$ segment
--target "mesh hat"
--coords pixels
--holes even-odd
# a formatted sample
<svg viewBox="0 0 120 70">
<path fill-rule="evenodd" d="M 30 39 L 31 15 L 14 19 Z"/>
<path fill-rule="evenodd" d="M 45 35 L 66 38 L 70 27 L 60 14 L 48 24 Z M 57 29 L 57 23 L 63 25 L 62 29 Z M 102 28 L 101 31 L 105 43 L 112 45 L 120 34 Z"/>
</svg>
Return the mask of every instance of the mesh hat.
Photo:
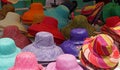
<svg viewBox="0 0 120 70">
<path fill-rule="evenodd" d="M 49 64 L 46 68 L 46 70 L 83 70 L 81 66 L 80 67 L 76 60 L 76 58 L 72 55 L 68 54 L 65 54 L 58 56 L 56 60 L 56 62 L 53 62 Z M 66 58 L 67 58 L 67 59 L 66 60 Z"/>
<path fill-rule="evenodd" d="M 18 53 L 20 53 L 21 50 L 16 46 L 14 40 L 13 40 L 10 38 L 1 38 L 0 41 L 0 69 L 3 70 L 8 70 L 8 68 L 12 66 L 13 64 L 14 66 L 15 59 Z"/>
<path fill-rule="evenodd" d="M 42 31 L 43 32 L 38 32 L 35 37 L 35 41 L 31 44 L 22 49 L 23 52 L 30 51 L 28 52 L 33 52 L 36 56 L 38 61 L 52 61 L 56 60 L 56 59 L 59 55 L 63 54 L 63 53 L 62 49 L 55 44 L 54 41 L 53 35 L 51 33 Z"/>
</svg>

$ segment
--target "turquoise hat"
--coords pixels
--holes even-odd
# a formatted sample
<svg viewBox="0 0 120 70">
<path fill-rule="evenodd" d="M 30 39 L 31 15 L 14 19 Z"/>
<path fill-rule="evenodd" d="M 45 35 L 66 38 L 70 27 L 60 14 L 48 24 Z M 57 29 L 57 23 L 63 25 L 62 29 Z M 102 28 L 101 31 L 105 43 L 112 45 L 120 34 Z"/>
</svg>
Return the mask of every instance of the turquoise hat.
<svg viewBox="0 0 120 70">
<path fill-rule="evenodd" d="M 58 25 L 59 29 L 60 29 L 64 27 L 68 24 L 69 19 L 68 18 L 70 11 L 67 7 L 63 5 L 59 5 L 58 7 L 54 8 L 48 9 L 44 11 L 46 16 L 50 16 L 57 19 L 58 21 Z"/>
<path fill-rule="evenodd" d="M 16 46 L 14 40 L 13 40 L 10 38 L 1 38 L 0 41 L 0 70 L 9 70 L 7 69 L 14 65 L 15 60 L 16 56 L 21 50 L 17 47 Z"/>
</svg>

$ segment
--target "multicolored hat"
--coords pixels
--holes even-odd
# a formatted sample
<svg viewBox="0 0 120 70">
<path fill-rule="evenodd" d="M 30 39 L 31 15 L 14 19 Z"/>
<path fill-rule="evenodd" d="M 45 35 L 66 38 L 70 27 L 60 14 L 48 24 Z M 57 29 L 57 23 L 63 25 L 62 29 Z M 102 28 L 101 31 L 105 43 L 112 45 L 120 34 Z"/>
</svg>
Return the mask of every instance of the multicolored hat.
<svg viewBox="0 0 120 70">
<path fill-rule="evenodd" d="M 15 9 L 13 5 L 9 4 L 4 4 L 6 5 L 3 5 L 1 10 L 0 11 L 0 20 L 3 20 L 8 12 L 15 12 Z"/>
<path fill-rule="evenodd" d="M 28 28 L 28 33 L 31 35 L 36 36 L 34 35 L 38 32 L 44 31 L 52 33 L 54 37 L 54 39 L 57 45 L 58 44 L 59 45 L 60 44 L 65 40 L 63 35 L 62 34 L 59 30 L 57 24 L 58 26 L 58 23 L 56 19 L 51 17 L 45 17 L 41 23 L 36 23 L 32 25 Z"/>
<path fill-rule="evenodd" d="M 72 55 L 68 54 L 65 54 L 58 56 L 56 60 L 56 62 L 53 62 L 49 64 L 46 68 L 46 70 L 83 70 L 83 68 L 78 64 L 76 58 Z"/>
<path fill-rule="evenodd" d="M 71 54 L 77 57 L 79 53 L 81 46 L 86 38 L 88 37 L 88 33 L 86 29 L 82 28 L 74 28 L 76 29 L 72 29 L 70 35 L 70 39 L 63 42 L 60 46 L 64 52 L 64 53 Z"/>
<path fill-rule="evenodd" d="M 67 7 L 63 5 L 59 5 L 58 7 L 54 8 L 48 9 L 44 11 L 46 16 L 50 16 L 57 19 L 58 21 L 58 28 L 60 29 L 64 27 L 68 24 L 69 19 L 68 18 L 70 12 L 68 8 Z"/>
<path fill-rule="evenodd" d="M 9 68 L 9 70 L 45 70 L 45 67 L 44 69 L 42 65 L 37 63 L 37 60 L 34 54 L 30 52 L 22 52 L 20 53 L 16 56 L 16 58 L 15 63 L 13 67 Z"/>
<path fill-rule="evenodd" d="M 4 28 L 3 32 L 3 36 L 1 37 L 5 37 L 12 38 L 15 42 L 15 43 L 18 47 L 22 49 L 23 48 L 29 44 L 32 43 L 31 40 L 29 40 L 26 36 L 21 33 L 17 26 L 8 26 Z"/>
<path fill-rule="evenodd" d="M 20 19 L 20 15 L 16 13 L 12 12 L 8 12 L 5 18 L 4 19 L 0 21 L 0 30 L 2 30 L 6 27 L 12 25 L 14 25 L 18 27 L 19 29 L 20 30 L 25 33 L 26 32 L 27 32 L 26 28 L 21 24 Z"/>
<path fill-rule="evenodd" d="M 44 16 L 44 12 L 43 5 L 40 3 L 33 3 L 30 5 L 30 9 L 26 12 L 23 14 L 21 18 L 22 18 L 22 22 L 25 24 L 29 25 L 34 24 L 32 23 L 37 21 L 38 23 L 38 21 L 41 22 L 43 20 Z"/>
<path fill-rule="evenodd" d="M 30 51 L 28 52 L 33 52 L 36 56 L 38 61 L 52 61 L 56 60 L 56 59 L 59 55 L 63 54 L 63 52 L 61 48 L 57 46 L 54 42 L 53 35 L 52 34 L 48 32 L 45 32 L 41 31 L 43 32 L 38 32 L 35 37 L 35 41 L 31 44 L 22 49 L 23 52 Z"/>
<path fill-rule="evenodd" d="M 15 59 L 17 54 L 20 53 L 21 50 L 15 45 L 14 40 L 13 40 L 10 38 L 1 38 L 0 41 L 0 70 L 8 70 L 8 68 L 14 65 Z"/>
<path fill-rule="evenodd" d="M 92 64 L 97 67 L 100 68 L 105 68 L 103 69 L 111 68 L 115 67 L 118 63 L 119 59 L 119 51 L 115 44 L 114 43 L 113 39 L 108 35 L 106 34 L 100 34 L 94 37 L 89 38 L 84 41 L 84 45 L 82 47 L 82 51 L 80 52 L 83 52 L 84 57 Z M 83 56 L 80 56 L 81 59 Z"/>
<path fill-rule="evenodd" d="M 97 30 L 93 27 L 91 27 L 93 26 L 89 24 L 86 17 L 82 15 L 77 15 L 79 16 L 75 16 L 75 18 L 69 23 L 68 24 L 68 25 L 61 29 L 61 31 L 65 38 L 68 39 L 70 38 L 70 31 L 75 28 L 84 28 L 88 31 L 89 35 L 89 36 L 93 36 L 97 34 L 93 33 Z"/>
</svg>

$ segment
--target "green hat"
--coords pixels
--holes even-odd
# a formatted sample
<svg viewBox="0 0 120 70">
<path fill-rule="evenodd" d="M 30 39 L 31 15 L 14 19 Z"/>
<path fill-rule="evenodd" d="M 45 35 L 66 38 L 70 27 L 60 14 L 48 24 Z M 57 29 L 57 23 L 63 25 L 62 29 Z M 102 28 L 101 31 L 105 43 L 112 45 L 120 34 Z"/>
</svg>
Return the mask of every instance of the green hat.
<svg viewBox="0 0 120 70">
<path fill-rule="evenodd" d="M 13 40 L 10 38 L 1 38 L 0 41 L 0 70 L 9 70 L 7 69 L 14 65 L 15 59 L 17 54 L 21 51 L 15 44 L 14 40 Z"/>
</svg>

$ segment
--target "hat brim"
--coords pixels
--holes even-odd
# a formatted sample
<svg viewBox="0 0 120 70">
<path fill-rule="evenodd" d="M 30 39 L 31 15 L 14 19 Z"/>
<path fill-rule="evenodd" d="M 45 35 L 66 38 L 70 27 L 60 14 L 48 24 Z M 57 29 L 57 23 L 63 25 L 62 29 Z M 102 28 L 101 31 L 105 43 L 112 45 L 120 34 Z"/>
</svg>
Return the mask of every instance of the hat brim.
<svg viewBox="0 0 120 70">
<path fill-rule="evenodd" d="M 11 4 L 15 4 L 20 0 L 8 0 L 8 2 L 13 3 Z"/>
<path fill-rule="evenodd" d="M 53 62 L 49 64 L 48 65 L 46 68 L 46 70 L 59 70 L 57 69 L 56 68 L 56 62 Z M 84 70 L 79 66 L 75 67 L 77 68 L 71 69 L 74 70 Z"/>
<path fill-rule="evenodd" d="M 112 51 L 111 55 L 103 57 L 97 56 L 92 53 L 89 48 L 90 43 L 88 44 L 86 44 L 82 46 L 83 53 L 86 59 L 91 63 L 97 67 L 102 68 L 111 68 L 117 65 L 119 58 L 120 57 L 115 55 L 119 54 L 119 51 L 115 45 L 113 48 L 113 53 Z M 108 64 L 110 65 L 107 65 Z"/>
</svg>

